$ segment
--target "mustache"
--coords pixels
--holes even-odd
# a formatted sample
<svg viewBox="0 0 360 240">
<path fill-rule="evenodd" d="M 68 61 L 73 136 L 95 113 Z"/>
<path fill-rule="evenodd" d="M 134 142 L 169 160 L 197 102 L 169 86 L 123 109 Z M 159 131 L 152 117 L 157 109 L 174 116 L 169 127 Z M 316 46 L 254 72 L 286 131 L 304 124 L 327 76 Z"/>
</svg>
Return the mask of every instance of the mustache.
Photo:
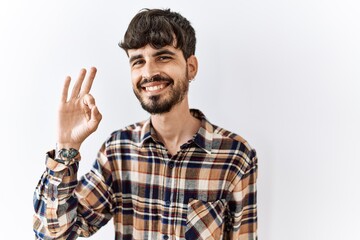
<svg viewBox="0 0 360 240">
<path fill-rule="evenodd" d="M 149 78 L 145 78 L 136 85 L 138 86 L 136 87 L 141 88 L 142 85 L 147 83 L 154 82 L 158 82 L 165 81 L 171 83 L 173 83 L 174 82 L 172 78 L 168 77 L 165 77 L 160 75 L 156 75 Z"/>
</svg>

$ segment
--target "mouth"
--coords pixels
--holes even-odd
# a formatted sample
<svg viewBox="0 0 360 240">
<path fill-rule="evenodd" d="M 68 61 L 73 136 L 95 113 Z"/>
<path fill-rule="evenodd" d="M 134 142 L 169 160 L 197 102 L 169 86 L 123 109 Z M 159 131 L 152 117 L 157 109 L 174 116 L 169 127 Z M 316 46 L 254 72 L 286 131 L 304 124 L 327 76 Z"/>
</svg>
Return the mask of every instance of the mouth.
<svg viewBox="0 0 360 240">
<path fill-rule="evenodd" d="M 163 81 L 159 82 L 154 82 L 143 84 L 141 87 L 141 89 L 147 93 L 151 94 L 151 95 L 160 93 L 162 91 L 166 88 L 172 83 L 170 82 L 166 82 Z"/>
</svg>

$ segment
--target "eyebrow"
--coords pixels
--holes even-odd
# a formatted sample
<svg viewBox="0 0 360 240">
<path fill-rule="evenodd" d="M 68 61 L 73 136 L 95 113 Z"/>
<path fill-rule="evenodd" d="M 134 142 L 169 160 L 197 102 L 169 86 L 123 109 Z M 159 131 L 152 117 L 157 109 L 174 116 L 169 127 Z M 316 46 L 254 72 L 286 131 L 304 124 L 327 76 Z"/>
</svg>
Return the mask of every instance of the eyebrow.
<svg viewBox="0 0 360 240">
<path fill-rule="evenodd" d="M 166 49 L 161 49 L 163 50 L 160 50 L 156 52 L 151 56 L 154 57 L 166 54 L 174 56 L 175 55 L 176 55 L 175 53 L 171 51 Z M 129 59 L 129 61 L 130 63 L 138 59 L 143 58 L 143 55 L 141 54 L 136 54 L 138 55 L 131 56 Z"/>
<path fill-rule="evenodd" d="M 165 54 L 172 55 L 172 56 L 176 54 L 175 53 L 169 50 L 165 49 L 158 51 L 152 55 L 154 57 Z"/>
<path fill-rule="evenodd" d="M 137 59 L 141 58 L 144 56 L 142 54 L 138 54 L 138 55 L 131 56 L 129 59 L 129 63 L 130 63 L 136 60 Z"/>
</svg>

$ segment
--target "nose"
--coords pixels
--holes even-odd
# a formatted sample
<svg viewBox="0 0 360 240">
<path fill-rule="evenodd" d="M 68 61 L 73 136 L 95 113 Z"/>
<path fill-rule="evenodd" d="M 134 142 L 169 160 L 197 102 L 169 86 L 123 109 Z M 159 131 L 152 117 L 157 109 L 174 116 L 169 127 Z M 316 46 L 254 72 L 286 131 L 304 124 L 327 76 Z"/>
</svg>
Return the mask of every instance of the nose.
<svg viewBox="0 0 360 240">
<path fill-rule="evenodd" d="M 144 64 L 144 65 L 142 69 L 142 79 L 147 79 L 149 80 L 153 78 L 154 76 L 159 75 L 160 75 L 160 70 L 157 65 L 158 64 L 148 61 Z"/>
</svg>

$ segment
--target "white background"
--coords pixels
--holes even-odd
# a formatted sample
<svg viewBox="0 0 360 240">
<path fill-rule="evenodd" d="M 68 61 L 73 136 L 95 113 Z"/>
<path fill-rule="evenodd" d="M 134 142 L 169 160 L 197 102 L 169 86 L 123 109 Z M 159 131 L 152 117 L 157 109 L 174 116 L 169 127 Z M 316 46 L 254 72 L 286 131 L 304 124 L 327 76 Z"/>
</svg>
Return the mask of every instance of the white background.
<svg viewBox="0 0 360 240">
<path fill-rule="evenodd" d="M 1 175 L 1 236 L 7 239 L 33 239 L 32 226 L 32 194 L 43 170 L 45 152 L 55 146 L 55 117 L 63 81 L 67 74 L 76 77 L 81 67 L 97 66 L 98 72 L 92 92 L 104 117 L 98 131 L 83 143 L 80 175 L 89 170 L 99 147 L 112 131 L 148 117 L 132 93 L 127 55 L 116 45 L 122 38 L 130 19 L 143 7 L 168 7 L 182 14 L 191 21 L 197 32 L 197 55 L 200 66 L 198 75 L 189 92 L 191 107 L 202 109 L 210 121 L 241 135 L 257 150 L 259 158 L 258 196 L 259 220 L 259 239 L 269 240 L 338 239 L 360 239 L 359 155 L 360 113 L 360 4 L 358 0 L 319 0 L 163 1 L 126 1 L 54 0 L 10 1 L 0 0 L 0 31 Z M 91 239 L 114 239 L 113 224 L 109 223 Z"/>
</svg>

